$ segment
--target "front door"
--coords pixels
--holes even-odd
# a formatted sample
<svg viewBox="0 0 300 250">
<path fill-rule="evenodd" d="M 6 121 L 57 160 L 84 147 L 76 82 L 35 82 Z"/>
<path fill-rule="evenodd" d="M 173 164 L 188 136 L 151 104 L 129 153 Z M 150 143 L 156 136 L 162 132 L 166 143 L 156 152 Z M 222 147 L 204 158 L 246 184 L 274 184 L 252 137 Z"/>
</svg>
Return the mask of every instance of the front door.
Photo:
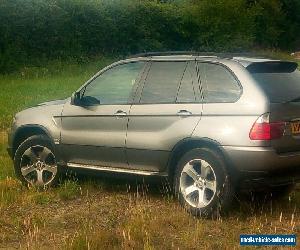
<svg viewBox="0 0 300 250">
<path fill-rule="evenodd" d="M 125 144 L 126 132 L 128 121 L 128 116 L 130 109 L 130 101 L 135 92 L 135 88 L 143 71 L 144 66 L 144 62 L 137 61 L 115 65 L 106 70 L 80 90 L 82 104 L 78 105 L 66 104 L 63 110 L 62 119 L 62 127 L 61 136 L 62 152 L 65 162 L 72 164 L 88 165 L 105 167 L 110 166 L 123 168 L 127 168 L 128 166 L 125 150 Z"/>
</svg>

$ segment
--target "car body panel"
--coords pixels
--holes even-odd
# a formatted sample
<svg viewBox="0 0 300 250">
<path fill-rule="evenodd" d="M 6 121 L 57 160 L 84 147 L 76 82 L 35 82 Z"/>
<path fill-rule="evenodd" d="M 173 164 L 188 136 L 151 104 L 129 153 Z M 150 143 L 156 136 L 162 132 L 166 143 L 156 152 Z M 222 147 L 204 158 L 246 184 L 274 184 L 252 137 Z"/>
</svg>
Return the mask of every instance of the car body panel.
<svg viewBox="0 0 300 250">
<path fill-rule="evenodd" d="M 221 145 L 228 146 L 228 145 L 235 146 L 270 146 L 269 142 L 255 141 L 250 140 L 249 135 L 250 130 L 257 118 L 262 114 L 268 112 L 269 106 L 265 94 L 260 89 L 249 73 L 238 63 L 234 61 L 225 60 L 221 60 L 217 63 L 221 63 L 228 68 L 236 77 L 242 86 L 242 93 L 239 99 L 233 103 L 203 103 L 203 110 L 201 122 L 196 128 L 193 134 L 194 137 L 207 137 L 217 142 Z"/>
<path fill-rule="evenodd" d="M 164 171 L 167 166 L 167 162 L 169 154 L 177 142 L 185 138 L 190 137 L 196 126 L 199 122 L 201 118 L 202 108 L 202 104 L 142 104 L 138 105 L 133 105 L 130 111 L 130 115 L 127 134 L 126 144 L 129 164 L 131 168 L 149 168 L 149 170 Z M 191 113 L 191 115 L 185 116 L 181 116 L 178 114 L 182 109 Z M 157 161 L 158 158 L 162 160 Z M 141 155 L 137 155 L 138 152 Z"/>
<path fill-rule="evenodd" d="M 250 140 L 249 133 L 257 118 L 263 114 L 271 112 L 270 120 L 283 120 L 289 122 L 300 118 L 299 103 L 281 104 L 275 104 L 271 103 L 261 87 L 246 69 L 252 63 L 273 61 L 268 59 L 252 58 L 224 58 L 213 56 L 176 55 L 168 56 L 140 57 L 123 60 L 110 65 L 97 73 L 77 91 L 81 90 L 103 72 L 119 64 L 135 61 L 194 61 L 220 64 L 228 69 L 236 78 L 241 86 L 241 95 L 239 99 L 232 103 L 140 104 L 139 101 L 147 71 L 150 63 L 146 64 L 145 71 L 142 75 L 131 103 L 124 105 L 102 105 L 91 107 L 85 107 L 73 105 L 70 99 L 48 102 L 21 112 L 16 115 L 9 140 L 10 155 L 13 159 L 13 146 L 17 132 L 25 126 L 39 126 L 43 128 L 59 149 L 63 159 L 64 165 L 72 164 L 109 167 L 113 171 L 117 169 L 125 169 L 124 171 L 135 173 L 165 173 L 176 146 L 183 141 L 208 141 L 222 151 L 227 163 L 237 172 L 271 172 L 282 169 L 287 172 L 289 168 L 298 169 L 300 164 L 300 136 L 290 136 L 290 126 L 286 128 L 284 137 L 279 140 L 269 141 Z M 180 110 L 189 111 L 191 115 L 181 116 L 177 114 Z M 127 112 L 125 116 L 119 117 L 114 113 L 120 110 Z M 201 79 L 199 85 L 201 89 Z"/>
<path fill-rule="evenodd" d="M 120 117 L 115 114 L 120 110 L 129 114 L 130 105 L 102 105 L 87 107 L 82 107 L 69 104 L 71 103 L 66 103 L 62 116 L 61 143 L 65 162 L 111 166 L 113 164 L 119 167 L 127 167 L 127 162 L 125 152 L 125 139 L 128 120 L 128 116 Z"/>
<path fill-rule="evenodd" d="M 22 111 L 16 114 L 14 120 L 11 130 L 10 140 L 9 144 L 11 148 L 16 135 L 21 128 L 27 127 L 38 126 L 42 128 L 45 132 L 47 134 L 51 137 L 54 143 L 59 143 L 60 139 L 61 125 L 61 115 L 64 104 L 67 100 L 60 100 L 58 101 L 50 102 L 47 104 L 40 105 Z"/>
<path fill-rule="evenodd" d="M 293 152 L 300 151 L 300 133 L 294 134 L 292 132 L 292 127 L 291 129 L 292 123 L 297 122 L 299 125 L 300 119 L 300 102 L 294 102 L 292 103 L 287 103 L 283 104 L 277 103 L 272 103 L 270 106 L 270 119 L 273 121 L 281 121 L 286 122 L 284 136 L 279 139 L 272 141 L 271 145 L 277 152 L 282 153 Z"/>
<path fill-rule="evenodd" d="M 275 171 L 280 169 L 284 170 L 285 169 L 289 169 L 292 167 L 299 169 L 300 156 L 300 152 L 293 152 L 278 154 L 274 148 L 270 147 L 249 147 L 227 146 L 223 146 L 224 150 L 233 163 L 235 168 L 240 171 L 253 171 L 270 172 Z"/>
</svg>

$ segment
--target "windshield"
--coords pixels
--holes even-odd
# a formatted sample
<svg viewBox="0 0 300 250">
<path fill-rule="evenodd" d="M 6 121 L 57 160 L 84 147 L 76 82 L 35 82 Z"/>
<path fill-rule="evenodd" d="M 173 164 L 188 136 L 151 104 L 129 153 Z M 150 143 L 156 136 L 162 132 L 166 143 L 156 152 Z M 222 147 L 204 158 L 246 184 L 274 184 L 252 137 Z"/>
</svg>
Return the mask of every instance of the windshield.
<svg viewBox="0 0 300 250">
<path fill-rule="evenodd" d="M 283 72 L 261 73 L 252 73 L 253 76 L 263 89 L 270 100 L 270 102 L 277 103 L 290 101 L 291 100 L 300 97 L 300 71 L 296 69 L 295 71 L 291 72 Z"/>
</svg>

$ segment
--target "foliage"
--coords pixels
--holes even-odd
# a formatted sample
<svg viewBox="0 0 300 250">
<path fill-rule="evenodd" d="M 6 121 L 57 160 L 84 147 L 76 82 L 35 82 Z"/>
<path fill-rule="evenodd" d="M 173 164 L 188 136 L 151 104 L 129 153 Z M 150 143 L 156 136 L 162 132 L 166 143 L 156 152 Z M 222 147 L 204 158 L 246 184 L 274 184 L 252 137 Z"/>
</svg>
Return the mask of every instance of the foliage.
<svg viewBox="0 0 300 250">
<path fill-rule="evenodd" d="M 126 55 L 145 51 L 182 50 L 220 51 L 236 51 L 247 50 L 255 47 L 280 48 L 286 49 L 296 47 L 299 40 L 300 6 L 299 0 L 184 0 L 180 1 L 126 0 L 25 0 L 1 0 L 0 5 L 0 72 L 4 73 L 12 71 L 20 67 L 34 65 L 41 65 L 50 59 L 75 59 L 79 62 L 96 55 Z"/>
</svg>

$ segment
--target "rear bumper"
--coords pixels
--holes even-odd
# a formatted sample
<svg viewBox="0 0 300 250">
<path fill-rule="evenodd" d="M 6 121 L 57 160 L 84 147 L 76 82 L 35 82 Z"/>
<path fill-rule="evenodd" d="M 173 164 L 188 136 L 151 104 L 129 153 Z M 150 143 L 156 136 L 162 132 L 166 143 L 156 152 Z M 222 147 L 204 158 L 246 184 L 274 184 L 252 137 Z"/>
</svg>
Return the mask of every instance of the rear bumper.
<svg viewBox="0 0 300 250">
<path fill-rule="evenodd" d="M 291 167 L 300 168 L 300 152 L 287 153 L 283 154 L 277 154 L 275 150 L 270 147 L 231 147 L 223 147 L 227 155 L 237 170 L 244 171 L 261 171 L 266 172 L 273 171 L 281 169 L 286 169 Z"/>
<path fill-rule="evenodd" d="M 233 147 L 229 146 L 227 147 L 223 147 L 227 156 L 230 165 L 232 165 L 234 170 L 236 170 L 236 178 L 242 187 L 245 184 L 257 187 L 262 186 L 276 186 L 299 182 L 300 182 L 300 152 L 296 152 L 281 154 L 276 153 L 276 151 L 270 147 Z"/>
<path fill-rule="evenodd" d="M 278 186 L 282 186 L 292 184 L 300 183 L 300 173 L 299 169 L 292 168 L 288 168 L 288 169 L 278 171 L 262 172 L 242 172 L 241 171 L 239 180 L 238 185 L 241 189 L 262 189 L 274 187 Z"/>
</svg>

